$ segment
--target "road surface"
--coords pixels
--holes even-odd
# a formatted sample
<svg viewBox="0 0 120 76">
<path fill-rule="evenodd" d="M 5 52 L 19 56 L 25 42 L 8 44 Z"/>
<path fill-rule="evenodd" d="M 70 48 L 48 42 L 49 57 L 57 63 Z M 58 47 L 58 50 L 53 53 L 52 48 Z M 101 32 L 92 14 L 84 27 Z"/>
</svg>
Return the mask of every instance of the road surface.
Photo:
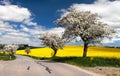
<svg viewBox="0 0 120 76">
<path fill-rule="evenodd" d="M 81 69 L 67 64 L 54 62 L 46 60 L 35 60 L 31 58 L 24 56 L 17 55 L 17 56 L 16 60 L 10 61 L 0 61 L 0 76 L 97 76 L 96 74 L 89 72 L 86 71 Z"/>
</svg>

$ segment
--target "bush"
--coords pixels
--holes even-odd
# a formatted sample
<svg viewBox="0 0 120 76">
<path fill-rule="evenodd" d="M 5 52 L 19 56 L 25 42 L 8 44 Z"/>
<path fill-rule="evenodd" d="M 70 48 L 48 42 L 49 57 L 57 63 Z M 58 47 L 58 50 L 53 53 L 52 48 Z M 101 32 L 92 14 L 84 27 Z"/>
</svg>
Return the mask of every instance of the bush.
<svg viewBox="0 0 120 76">
<path fill-rule="evenodd" d="M 15 56 L 10 59 L 10 55 L 8 54 L 4 54 L 0 53 L 0 60 L 14 60 L 16 57 Z"/>
</svg>

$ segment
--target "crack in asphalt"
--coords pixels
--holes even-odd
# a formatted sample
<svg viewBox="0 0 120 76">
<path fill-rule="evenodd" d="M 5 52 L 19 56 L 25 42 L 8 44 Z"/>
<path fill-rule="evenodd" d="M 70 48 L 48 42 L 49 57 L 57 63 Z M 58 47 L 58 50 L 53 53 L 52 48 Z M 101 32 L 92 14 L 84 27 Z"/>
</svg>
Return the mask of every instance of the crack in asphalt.
<svg viewBox="0 0 120 76">
<path fill-rule="evenodd" d="M 28 65 L 27 70 L 30 70 L 30 66 L 29 67 Z"/>
<path fill-rule="evenodd" d="M 42 63 L 39 62 L 41 61 L 35 61 L 36 63 L 46 68 L 45 69 L 50 75 L 51 73 L 52 70 L 48 67 L 47 66 L 42 64 Z"/>
</svg>

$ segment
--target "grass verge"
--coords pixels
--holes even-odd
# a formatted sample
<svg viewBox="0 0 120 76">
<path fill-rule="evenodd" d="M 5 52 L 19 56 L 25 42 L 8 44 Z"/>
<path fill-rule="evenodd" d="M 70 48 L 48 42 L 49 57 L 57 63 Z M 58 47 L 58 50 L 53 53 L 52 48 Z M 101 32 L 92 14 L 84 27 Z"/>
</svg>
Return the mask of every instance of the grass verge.
<svg viewBox="0 0 120 76">
<path fill-rule="evenodd" d="M 116 67 L 120 67 L 120 59 L 114 58 L 107 58 L 93 57 L 85 57 L 87 58 L 79 57 L 56 57 L 52 58 L 52 61 L 62 62 L 74 65 L 78 66 L 89 67 L 102 66 L 109 66 Z"/>
<path fill-rule="evenodd" d="M 10 56 L 8 54 L 4 54 L 0 53 L 0 60 L 11 60 L 17 59 L 15 58 L 17 57 L 13 57 L 10 59 Z"/>
</svg>

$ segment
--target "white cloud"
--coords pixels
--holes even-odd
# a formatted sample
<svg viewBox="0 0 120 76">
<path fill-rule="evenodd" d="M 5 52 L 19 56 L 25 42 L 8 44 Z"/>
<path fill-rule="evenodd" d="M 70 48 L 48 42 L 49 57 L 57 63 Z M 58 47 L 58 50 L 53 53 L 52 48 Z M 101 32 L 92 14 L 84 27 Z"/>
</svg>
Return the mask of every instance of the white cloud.
<svg viewBox="0 0 120 76">
<path fill-rule="evenodd" d="M 107 23 L 112 26 L 118 26 L 120 23 L 120 1 L 115 1 L 103 0 L 99 0 L 97 1 L 93 4 L 74 4 L 73 7 L 74 7 L 78 10 L 85 11 L 90 11 L 94 13 L 98 13 L 101 17 L 102 15 L 102 19 Z"/>
<path fill-rule="evenodd" d="M 94 3 L 99 4 L 104 4 L 110 0 L 98 0 Z"/>
<path fill-rule="evenodd" d="M 40 35 L 46 33 L 46 32 L 53 33 L 60 35 L 63 33 L 65 29 L 61 27 L 57 27 L 49 29 L 45 29 L 44 27 L 40 26 L 36 26 L 33 28 L 32 29 L 25 26 L 26 25 L 21 25 L 22 31 L 28 32 L 33 35 Z"/>
<path fill-rule="evenodd" d="M 26 19 L 24 22 L 24 24 L 26 24 L 30 26 L 33 25 L 31 26 L 36 26 L 39 25 L 35 22 L 32 22 L 32 19 Z"/>
<path fill-rule="evenodd" d="M 21 32 L 20 30 L 10 29 L 11 30 L 7 30 L 9 31 L 3 35 L 2 35 L 1 31 L 0 34 L 1 38 L 0 39 L 0 44 L 14 44 L 12 43 L 17 44 L 28 44 L 32 46 L 41 46 L 41 43 L 39 39 L 38 40 L 38 36 L 41 36 L 39 35 L 36 36 L 34 33 L 33 35 L 30 33 Z M 28 27 L 28 29 L 29 29 L 29 28 Z M 38 32 L 39 32 L 39 31 L 38 30 Z"/>
<path fill-rule="evenodd" d="M 8 43 L 12 44 L 13 43 L 18 44 L 16 43 L 21 44 L 28 44 L 34 46 L 40 46 L 41 44 L 41 43 L 37 36 L 40 36 L 38 35 L 42 34 L 43 30 L 43 27 L 39 25 L 35 22 L 32 22 L 33 19 L 32 16 L 31 12 L 27 9 L 29 8 L 22 7 L 17 5 L 12 5 L 10 1 L 8 0 L 5 0 L 1 1 L 0 2 L 2 2 L 3 5 L 0 5 L 0 34 L 1 38 L 0 39 L 0 43 L 5 44 L 10 44 Z M 20 24 L 15 24 L 18 23 Z"/>
<path fill-rule="evenodd" d="M 2 0 L 0 1 L 2 4 L 9 5 L 12 3 L 8 0 Z"/>
<path fill-rule="evenodd" d="M 60 27 L 57 27 L 49 29 L 45 29 L 45 28 L 40 26 L 36 26 L 33 28 L 32 29 L 25 26 L 26 25 L 21 25 L 22 31 L 27 32 L 33 36 L 37 38 L 41 35 L 47 32 L 50 33 L 59 34 L 57 35 L 62 36 L 63 33 L 65 29 Z"/>
<path fill-rule="evenodd" d="M 38 38 L 37 40 L 37 36 L 35 39 L 35 37 L 30 35 L 30 34 L 23 32 L 21 32 L 16 30 L 12 30 L 10 31 L 4 35 L 2 35 L 0 39 L 0 43 L 3 44 L 14 44 L 12 43 L 17 44 L 28 44 L 32 46 L 40 46 L 41 44 L 40 40 Z M 0 34 L 1 35 L 1 32 Z"/>
<path fill-rule="evenodd" d="M 23 32 L 10 32 L 6 35 L 9 35 L 13 37 L 29 37 L 29 35 Z"/>
<path fill-rule="evenodd" d="M 20 25 L 20 27 L 21 27 L 23 31 L 28 32 L 31 30 L 23 25 Z"/>
<path fill-rule="evenodd" d="M 120 41 L 120 37 L 114 37 L 111 39 L 105 39 L 107 38 L 103 39 L 102 43 L 104 44 L 113 43 L 117 41 Z"/>
<path fill-rule="evenodd" d="M 25 8 L 17 5 L 12 5 L 9 0 L 2 0 L 4 1 L 0 1 L 5 5 L 0 5 L 0 20 L 5 21 L 9 21 L 18 22 L 22 22 L 27 25 L 32 26 L 37 26 L 37 23 L 36 22 L 32 22 L 32 18 L 31 17 L 32 15 L 28 9 L 29 8 Z"/>
<path fill-rule="evenodd" d="M 12 26 L 10 26 L 8 22 L 6 22 L 0 21 L 0 27 L 2 28 L 3 27 L 8 28 L 12 28 Z"/>
<path fill-rule="evenodd" d="M 61 27 L 55 27 L 57 28 L 53 28 L 49 30 L 48 30 L 44 32 L 53 33 L 59 35 L 61 37 L 65 29 Z"/>
<path fill-rule="evenodd" d="M 40 45 L 40 44 L 37 38 L 33 37 L 35 36 L 31 34 L 37 34 L 35 33 L 40 31 L 38 30 L 27 27 L 26 26 L 30 26 L 30 25 L 34 27 L 35 28 L 39 27 L 38 28 L 38 29 L 40 28 L 39 24 L 38 26 L 36 22 L 32 22 L 32 18 L 31 17 L 32 15 L 28 9 L 17 5 L 13 5 L 8 1 L 10 0 L 4 0 L 1 2 L 5 5 L 0 5 L 0 34 L 1 38 L 0 39 L 0 43 L 4 44 L 15 43 L 15 44 L 18 43 L 22 44 L 37 45 L 35 46 L 39 45 Z M 18 21 L 21 25 L 17 25 L 13 23 L 15 22 L 17 23 Z M 12 23 L 12 24 L 10 23 L 11 21 Z M 25 26 L 23 24 L 27 25 Z M 31 31 L 32 29 L 32 33 Z M 20 27 L 22 28 L 19 28 Z"/>
<path fill-rule="evenodd" d="M 84 11 L 91 11 L 93 13 L 97 13 L 102 17 L 102 21 L 103 21 L 109 25 L 111 25 L 109 26 L 113 28 L 117 31 L 117 35 L 120 36 L 120 29 L 119 31 L 120 27 L 120 0 L 111 1 L 109 0 L 98 0 L 96 1 L 92 4 L 73 4 L 72 7 L 73 7 L 77 10 Z M 115 37 L 111 40 L 105 40 L 107 41 L 104 40 L 105 43 L 113 43 L 118 40 L 120 40 L 118 37 Z M 64 12 L 62 8 L 63 14 L 63 15 L 69 12 L 66 11 L 66 13 L 64 13 L 65 11 L 64 9 Z"/>
<path fill-rule="evenodd" d="M 58 34 L 64 32 L 64 28 L 60 27 L 55 27 L 57 28 L 53 28 L 47 31 L 48 32 L 54 33 Z"/>
<path fill-rule="evenodd" d="M 13 27 L 11 26 L 9 26 L 11 25 L 7 22 L 0 21 L 0 30 L 1 34 L 7 32 L 11 31 L 12 29 L 13 31 Z"/>
<path fill-rule="evenodd" d="M 18 43 L 22 44 L 22 43 L 26 44 L 30 42 L 31 42 L 29 38 L 25 37 L 22 37 L 18 36 L 20 37 L 9 35 L 4 35 L 2 38 L 1 36 L 0 43 L 5 44 L 12 44 L 10 43 L 18 44 Z"/>
<path fill-rule="evenodd" d="M 0 5 L 0 20 L 8 21 L 21 22 L 24 20 L 29 19 L 31 15 L 31 14 L 27 8 L 16 6 L 18 5 Z"/>
<path fill-rule="evenodd" d="M 42 34 L 46 31 L 45 30 L 42 26 L 36 26 L 32 28 L 30 28 L 24 25 L 20 25 L 22 31 L 29 33 L 31 35 L 35 35 L 33 36 Z"/>
<path fill-rule="evenodd" d="M 20 31 L 13 28 L 12 27 L 9 23 L 0 22 L 0 24 L 2 24 L 0 27 L 1 36 L 0 41 L 0 43 L 4 44 L 13 43 L 26 43 L 30 42 L 29 35 L 23 32 L 20 32 Z M 4 35 L 1 34 L 4 33 Z"/>
</svg>

